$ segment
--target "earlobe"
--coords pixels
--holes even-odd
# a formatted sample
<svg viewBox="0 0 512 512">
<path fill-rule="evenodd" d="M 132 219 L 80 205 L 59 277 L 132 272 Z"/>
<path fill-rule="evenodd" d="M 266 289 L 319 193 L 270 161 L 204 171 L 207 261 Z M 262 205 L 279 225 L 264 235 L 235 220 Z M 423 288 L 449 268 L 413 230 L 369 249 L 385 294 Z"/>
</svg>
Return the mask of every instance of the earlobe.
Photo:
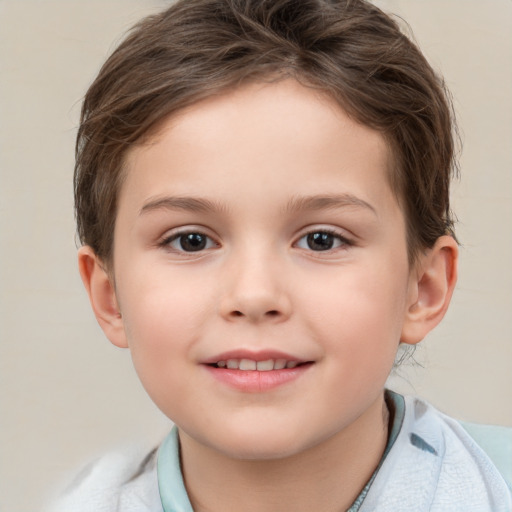
<svg viewBox="0 0 512 512">
<path fill-rule="evenodd" d="M 443 318 L 447 310 L 456 284 L 457 276 L 458 246 L 452 236 L 442 236 L 437 240 L 435 245 L 420 257 L 414 279 L 411 277 L 410 301 L 408 305 L 400 341 L 407 344 L 415 344 L 421 341 Z"/>
<path fill-rule="evenodd" d="M 84 246 L 79 249 L 78 254 L 79 271 L 84 285 L 88 294 L 92 309 L 100 326 L 109 340 L 115 345 L 122 348 L 128 348 L 124 327 L 123 320 L 118 306 L 113 283 L 102 263 L 90 246 Z"/>
</svg>

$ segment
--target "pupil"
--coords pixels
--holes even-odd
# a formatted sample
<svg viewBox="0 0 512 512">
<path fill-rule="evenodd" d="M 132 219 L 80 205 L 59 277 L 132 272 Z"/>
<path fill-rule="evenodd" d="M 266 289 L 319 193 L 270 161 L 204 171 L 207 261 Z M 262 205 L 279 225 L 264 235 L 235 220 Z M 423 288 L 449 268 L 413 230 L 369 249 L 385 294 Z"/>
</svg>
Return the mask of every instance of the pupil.
<svg viewBox="0 0 512 512">
<path fill-rule="evenodd" d="M 327 233 L 323 233 L 320 232 L 316 233 L 312 233 L 307 236 L 308 247 L 313 250 L 320 251 L 330 250 L 333 246 L 334 241 L 333 240 L 333 235 Z"/>
<path fill-rule="evenodd" d="M 188 233 L 190 234 L 183 235 L 180 240 L 180 243 L 183 250 L 192 252 L 193 251 L 198 251 L 204 249 L 206 245 L 206 237 L 198 233 Z"/>
</svg>

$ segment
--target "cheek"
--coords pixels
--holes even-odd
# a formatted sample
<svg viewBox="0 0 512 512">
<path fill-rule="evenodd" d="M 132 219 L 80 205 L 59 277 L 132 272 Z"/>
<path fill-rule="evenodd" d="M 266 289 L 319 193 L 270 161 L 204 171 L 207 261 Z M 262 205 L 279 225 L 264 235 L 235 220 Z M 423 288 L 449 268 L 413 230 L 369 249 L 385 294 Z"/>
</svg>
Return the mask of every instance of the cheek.
<svg viewBox="0 0 512 512">
<path fill-rule="evenodd" d="M 147 284 L 137 289 L 136 299 L 123 312 L 124 324 L 134 368 L 145 390 L 159 408 L 169 417 L 174 417 L 181 397 L 187 396 L 187 373 L 192 363 L 190 356 L 190 347 L 195 344 L 197 320 L 191 310 L 197 305 L 192 301 L 186 300 L 182 294 Z"/>
<path fill-rule="evenodd" d="M 198 291 L 198 282 L 183 273 L 177 272 L 170 272 L 170 268 L 158 268 L 150 263 L 145 265 L 132 265 L 130 277 L 123 280 L 123 288 L 119 290 L 120 304 L 125 323 L 126 332 L 129 339 L 135 344 L 142 343 L 146 346 L 152 346 L 156 349 L 158 344 L 168 345 L 172 341 L 189 338 L 201 315 L 205 308 L 206 296 Z M 138 268 L 143 270 L 137 273 Z"/>
<path fill-rule="evenodd" d="M 152 279 L 148 275 L 146 279 L 133 279 L 120 290 L 120 302 L 125 330 L 134 365 L 144 383 L 146 376 L 163 375 L 174 376 L 179 362 L 184 363 L 187 355 L 198 339 L 197 335 L 204 306 L 196 293 L 187 293 L 188 286 L 167 286 L 168 279 Z"/>
<path fill-rule="evenodd" d="M 400 264 L 386 268 L 396 268 L 396 273 L 383 273 L 379 271 L 380 265 L 362 266 L 342 269 L 335 276 L 313 288 L 310 285 L 307 289 L 312 291 L 308 300 L 310 306 L 302 305 L 309 312 L 307 316 L 310 329 L 315 329 L 319 338 L 329 345 L 325 348 L 344 357 L 346 352 L 355 357 L 367 357 L 379 364 L 378 354 L 384 358 L 393 360 L 398 345 L 405 312 L 407 279 L 397 279 L 399 275 L 407 276 L 407 271 L 400 272 Z"/>
</svg>

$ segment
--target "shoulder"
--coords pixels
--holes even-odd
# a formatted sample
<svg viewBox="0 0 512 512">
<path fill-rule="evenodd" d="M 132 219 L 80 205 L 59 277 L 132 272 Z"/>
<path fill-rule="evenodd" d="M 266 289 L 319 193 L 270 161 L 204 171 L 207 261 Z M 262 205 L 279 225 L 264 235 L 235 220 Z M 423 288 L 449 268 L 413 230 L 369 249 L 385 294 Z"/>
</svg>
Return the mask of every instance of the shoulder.
<svg viewBox="0 0 512 512">
<path fill-rule="evenodd" d="M 62 495 L 51 507 L 47 508 L 44 512 L 110 512 L 114 510 L 121 512 L 157 512 L 162 510 L 159 497 L 156 464 L 156 449 L 146 452 L 134 448 L 122 452 L 110 453 L 91 463 L 80 471 Z"/>
<path fill-rule="evenodd" d="M 512 489 L 512 427 L 479 424 L 466 422 L 460 422 L 463 428 L 488 456 L 504 478 L 510 488 Z"/>
<path fill-rule="evenodd" d="M 405 398 L 415 410 L 414 420 L 410 424 L 421 424 L 421 414 L 427 413 L 426 420 L 437 426 L 435 430 L 445 437 L 451 444 L 445 447 L 448 453 L 456 446 L 463 451 L 471 454 L 472 458 L 481 462 L 484 467 L 490 462 L 498 471 L 505 480 L 508 486 L 512 489 L 512 428 L 503 426 L 481 424 L 459 421 L 439 411 L 431 405 L 417 398 Z"/>
<path fill-rule="evenodd" d="M 468 510 L 477 510 L 483 512 L 507 512 L 512 510 L 512 495 L 502 471 L 486 452 L 459 422 L 441 412 L 421 399 L 391 394 L 391 398 L 399 405 L 397 418 L 399 431 L 390 450 L 385 458 L 365 499 L 361 510 L 403 512 L 411 510 L 437 512 L 464 512 Z M 500 447 L 506 446 L 508 434 L 501 437 Z"/>
<path fill-rule="evenodd" d="M 460 490 L 460 500 L 465 494 L 475 500 L 490 501 L 493 505 L 492 510 L 506 510 L 497 504 L 507 503 L 511 506 L 511 484 L 510 473 L 512 466 L 511 450 L 512 428 L 462 423 L 443 413 L 423 400 L 412 397 L 406 397 L 408 437 L 412 445 L 425 451 L 424 439 L 433 448 L 440 462 L 439 471 L 439 493 L 444 486 L 447 493 L 454 494 L 456 489 Z"/>
</svg>

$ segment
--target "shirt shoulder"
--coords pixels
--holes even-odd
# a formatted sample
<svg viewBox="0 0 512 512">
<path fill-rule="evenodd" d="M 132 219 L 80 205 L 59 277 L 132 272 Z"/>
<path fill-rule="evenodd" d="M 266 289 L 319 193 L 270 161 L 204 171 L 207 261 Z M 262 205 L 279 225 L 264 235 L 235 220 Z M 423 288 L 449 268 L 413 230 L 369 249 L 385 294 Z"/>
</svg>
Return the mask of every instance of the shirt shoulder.
<svg viewBox="0 0 512 512">
<path fill-rule="evenodd" d="M 419 398 L 398 396 L 403 404 L 403 414 L 395 441 L 378 472 L 361 506 L 360 511 L 406 512 L 410 510 L 436 512 L 464 512 L 468 510 L 477 510 L 483 512 L 508 512 L 512 510 L 512 494 L 505 477 L 491 457 L 459 422 L 437 410 Z M 508 443 L 508 429 L 504 428 L 504 434 L 497 443 L 497 451 Z"/>
<path fill-rule="evenodd" d="M 492 461 L 505 480 L 508 486 L 512 489 L 512 428 L 503 426 L 487 425 L 465 422 L 459 422 L 464 429 L 482 449 Z"/>
<path fill-rule="evenodd" d="M 162 508 L 158 488 L 158 483 L 156 465 L 156 449 L 142 454 L 137 448 L 121 452 L 108 454 L 86 466 L 74 479 L 57 501 L 43 512 L 150 512 L 162 512 Z"/>
</svg>

